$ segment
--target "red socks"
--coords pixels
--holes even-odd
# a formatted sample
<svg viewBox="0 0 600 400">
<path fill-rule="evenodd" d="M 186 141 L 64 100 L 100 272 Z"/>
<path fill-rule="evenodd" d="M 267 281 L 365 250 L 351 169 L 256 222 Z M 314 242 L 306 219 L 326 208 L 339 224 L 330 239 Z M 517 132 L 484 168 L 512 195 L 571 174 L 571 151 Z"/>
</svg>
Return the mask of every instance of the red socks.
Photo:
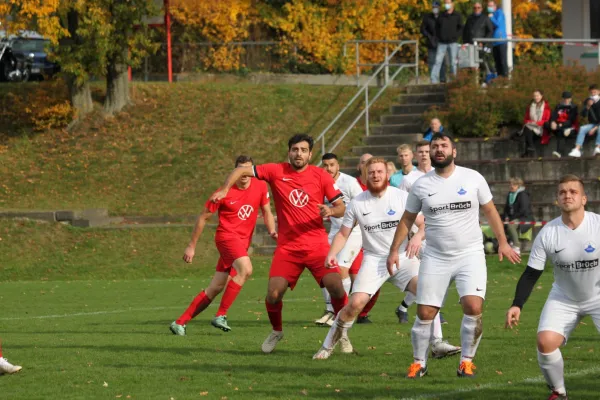
<svg viewBox="0 0 600 400">
<path fill-rule="evenodd" d="M 335 316 L 348 302 L 348 297 L 346 293 L 344 291 L 344 295 L 342 298 L 338 298 L 336 299 L 332 297 L 331 299 L 331 303 L 334 309 Z"/>
<path fill-rule="evenodd" d="M 189 321 L 208 307 L 212 300 L 206 296 L 205 292 L 203 291 L 197 295 L 183 314 L 176 321 L 177 324 L 182 325 L 186 325 Z"/>
<path fill-rule="evenodd" d="M 283 302 L 281 301 L 275 304 L 271 304 L 265 300 L 265 303 L 269 318 L 272 325 L 274 331 L 282 331 L 282 312 Z"/>
<path fill-rule="evenodd" d="M 374 306 L 377 301 L 378 298 L 380 293 L 378 290 L 371 298 L 370 300 L 359 315 L 359 317 L 366 317 L 371 310 Z"/>
<path fill-rule="evenodd" d="M 231 306 L 240 292 L 242 287 L 242 286 L 232 280 L 230 280 L 227 285 L 224 293 L 221 299 L 218 311 L 216 314 L 217 317 L 227 315 L 227 311 Z"/>
</svg>

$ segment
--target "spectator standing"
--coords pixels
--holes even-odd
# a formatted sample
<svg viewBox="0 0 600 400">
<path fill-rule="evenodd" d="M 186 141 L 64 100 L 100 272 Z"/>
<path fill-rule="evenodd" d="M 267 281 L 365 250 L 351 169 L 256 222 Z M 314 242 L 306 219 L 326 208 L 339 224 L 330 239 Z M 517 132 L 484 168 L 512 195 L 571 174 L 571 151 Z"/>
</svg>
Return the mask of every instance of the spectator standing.
<svg viewBox="0 0 600 400">
<path fill-rule="evenodd" d="M 505 16 L 501 8 L 500 9 L 495 1 L 489 1 L 487 9 L 489 17 L 494 27 L 493 38 L 498 39 L 507 39 Z M 507 52 L 508 46 L 506 41 L 493 42 L 493 55 L 495 63 L 495 67 L 499 76 L 508 77 Z"/>
<path fill-rule="evenodd" d="M 440 120 L 437 118 L 432 118 L 430 122 L 430 126 L 428 130 L 423 134 L 423 140 L 430 141 L 435 133 L 439 133 L 444 131 L 444 129 L 442 125 Z"/>
<path fill-rule="evenodd" d="M 457 70 L 458 42 L 462 35 L 463 27 L 462 15 L 454 9 L 454 4 L 452 0 L 444 0 L 444 5 L 445 11 L 438 17 L 436 25 L 436 31 L 438 42 L 435 64 L 431 73 L 431 83 L 436 84 L 440 82 L 440 73 L 446 53 L 449 53 L 450 59 L 450 69 L 452 74 L 456 75 Z"/>
<path fill-rule="evenodd" d="M 413 160 L 413 152 L 410 145 L 406 144 L 401 144 L 397 149 L 398 158 L 397 159 L 400 166 L 400 170 L 390 177 L 389 182 L 391 186 L 398 187 L 400 186 L 404 177 L 410 173 L 415 167 L 412 162 Z"/>
<path fill-rule="evenodd" d="M 583 125 L 579 130 L 576 141 L 576 146 L 568 155 L 572 157 L 582 157 L 581 147 L 583 146 L 587 134 L 590 136 L 596 134 L 596 146 L 593 155 L 595 156 L 600 154 L 600 137 L 597 133 L 600 125 L 600 91 L 597 85 L 589 85 L 589 97 L 584 102 L 581 114 L 582 117 L 587 118 L 588 124 Z"/>
<path fill-rule="evenodd" d="M 483 13 L 483 7 L 481 2 L 475 2 L 473 5 L 473 13 L 467 18 L 463 32 L 463 44 L 473 44 L 474 40 L 480 38 L 492 38 L 494 27 L 491 21 L 487 15 Z M 481 80 L 485 82 L 488 74 L 495 72 L 491 66 L 490 60 L 492 51 L 488 43 L 479 43 L 478 46 L 479 57 L 481 61 L 480 70 L 483 75 Z"/>
<path fill-rule="evenodd" d="M 550 120 L 551 114 L 550 108 L 548 104 L 545 100 L 541 90 L 535 90 L 533 93 L 533 98 L 526 110 L 523 127 L 521 133 L 525 137 L 526 149 L 522 156 L 524 158 L 531 157 L 535 157 L 534 136 L 541 137 L 541 144 L 547 144 L 549 141 L 549 134 L 544 128 L 545 124 Z"/>
<path fill-rule="evenodd" d="M 555 135 L 557 139 L 557 148 L 552 154 L 556 157 L 560 158 L 565 151 L 565 138 L 569 136 L 573 131 L 577 130 L 577 123 L 578 109 L 576 105 L 572 104 L 572 96 L 571 92 L 566 91 L 562 93 L 562 101 L 556 107 L 552 113 L 550 120 L 545 126 L 550 132 L 550 133 Z"/>
<path fill-rule="evenodd" d="M 534 221 L 529 194 L 525 189 L 523 180 L 519 178 L 511 178 L 509 182 L 509 192 L 507 196 L 506 202 L 502 216 L 505 222 L 513 222 L 513 224 L 505 224 L 505 231 L 509 242 L 516 253 L 520 254 L 520 236 L 532 229 L 532 225 L 522 225 L 517 222 L 529 222 Z"/>
<path fill-rule="evenodd" d="M 435 64 L 438 42 L 436 28 L 437 23 L 440 13 L 440 1 L 434 1 L 433 3 L 432 12 L 425 15 L 421 24 L 420 31 L 422 35 L 426 38 L 428 52 L 427 59 L 430 75 L 432 72 Z M 440 81 L 446 83 L 446 71 L 447 67 L 446 62 L 446 57 L 443 58 L 440 73 Z"/>
</svg>

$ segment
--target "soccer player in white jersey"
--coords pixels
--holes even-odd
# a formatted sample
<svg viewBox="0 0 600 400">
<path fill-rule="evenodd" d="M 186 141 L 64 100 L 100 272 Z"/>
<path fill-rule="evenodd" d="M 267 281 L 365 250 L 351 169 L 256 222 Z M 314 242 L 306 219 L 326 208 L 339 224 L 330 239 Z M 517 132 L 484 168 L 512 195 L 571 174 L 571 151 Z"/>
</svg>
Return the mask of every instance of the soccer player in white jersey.
<svg viewBox="0 0 600 400">
<path fill-rule="evenodd" d="M 407 193 L 389 185 L 385 159 L 374 157 L 367 162 L 367 190 L 354 198 L 347 207 L 340 230 L 335 236 L 326 260 L 326 267 L 333 268 L 337 263 L 336 256 L 345 246 L 353 228 L 358 225 L 362 237 L 364 257 L 361 267 L 352 287 L 352 294 L 348 303 L 338 314 L 320 350 L 314 355 L 314 359 L 328 359 L 339 341 L 342 353 L 352 352 L 352 348 L 348 344 L 347 331 L 353 324 L 355 319 L 373 296 L 385 282 L 390 282 L 401 290 L 415 293 L 417 286 L 417 277 L 419 269 L 419 260 L 415 256 L 419 249 L 407 247 L 407 240 L 403 242 L 399 249 L 402 264 L 401 268 L 388 272 L 386 266 L 387 257 L 394 234 L 394 228 L 399 224 L 399 217 L 405 209 Z M 446 355 L 457 354 L 461 349 L 444 342 L 439 342 L 439 351 Z M 420 228 L 416 235 L 424 235 L 422 215 L 416 222 Z M 436 321 L 437 326 L 441 331 L 441 325 L 437 316 Z"/>
<path fill-rule="evenodd" d="M 348 205 L 352 199 L 363 191 L 355 177 L 340 172 L 340 166 L 336 155 L 332 153 L 327 153 L 322 156 L 322 162 L 323 168 L 334 180 L 336 185 L 342 193 L 344 204 Z M 340 268 L 340 273 L 345 291 L 349 294 L 352 283 L 349 273 L 350 267 L 360 252 L 362 245 L 362 239 L 359 228 L 355 228 L 350 235 L 346 244 L 342 250 L 337 256 L 337 262 Z M 315 323 L 321 326 L 325 325 L 332 326 L 335 317 L 330 295 L 326 288 L 322 288 L 326 309 L 322 317 L 316 320 Z M 329 217 L 331 223 L 328 238 L 330 245 L 342 224 L 342 218 Z"/>
<path fill-rule="evenodd" d="M 461 326 L 461 341 L 462 353 L 457 375 L 461 377 L 474 377 L 474 357 L 483 332 L 482 311 L 486 290 L 487 273 L 482 234 L 479 224 L 479 212 L 480 206 L 499 242 L 499 258 L 507 257 L 513 264 L 521 259 L 510 247 L 505 236 L 502 221 L 494 205 L 489 187 L 482 175 L 475 171 L 455 165 L 456 150 L 453 138 L 446 133 L 436 133 L 431 140 L 431 159 L 434 169 L 416 181 L 409 193 L 405 212 L 396 231 L 387 262 L 388 271 L 392 271 L 399 265 L 402 271 L 405 262 L 399 258 L 398 251 L 406 239 L 409 229 L 417 218 L 419 212 L 423 212 L 425 219 L 425 233 L 427 244 L 421 260 L 417 292 L 417 317 L 412 329 L 412 338 L 414 362 L 410 366 L 407 377 L 419 378 L 427 374 L 427 356 L 433 321 L 438 312 L 451 281 L 455 281 L 464 315 Z"/>
<path fill-rule="evenodd" d="M 514 301 L 506 316 L 506 326 L 511 328 L 518 324 L 523 306 L 544 269 L 547 260 L 554 265 L 554 282 L 540 317 L 537 336 L 537 346 L 538 362 L 545 379 L 552 392 L 548 400 L 567 399 L 567 395 L 564 380 L 564 363 L 559 347 L 565 343 L 582 318 L 590 315 L 596 327 L 600 332 L 600 215 L 584 210 L 587 198 L 582 180 L 574 175 L 566 175 L 560 179 L 557 192 L 558 203 L 562 215 L 544 226 L 534 241 L 527 266 L 517 285 Z"/>
</svg>

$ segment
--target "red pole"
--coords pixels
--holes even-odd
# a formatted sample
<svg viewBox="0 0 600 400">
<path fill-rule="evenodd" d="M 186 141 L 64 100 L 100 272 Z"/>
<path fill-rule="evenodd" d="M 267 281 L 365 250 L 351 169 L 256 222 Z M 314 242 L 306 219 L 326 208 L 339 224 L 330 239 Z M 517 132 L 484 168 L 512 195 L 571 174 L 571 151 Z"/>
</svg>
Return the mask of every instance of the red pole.
<svg viewBox="0 0 600 400">
<path fill-rule="evenodd" d="M 167 37 L 167 60 L 168 78 L 168 82 L 172 84 L 172 66 L 171 31 L 171 20 L 169 10 L 169 0 L 164 0 L 165 18 L 165 25 Z"/>
</svg>

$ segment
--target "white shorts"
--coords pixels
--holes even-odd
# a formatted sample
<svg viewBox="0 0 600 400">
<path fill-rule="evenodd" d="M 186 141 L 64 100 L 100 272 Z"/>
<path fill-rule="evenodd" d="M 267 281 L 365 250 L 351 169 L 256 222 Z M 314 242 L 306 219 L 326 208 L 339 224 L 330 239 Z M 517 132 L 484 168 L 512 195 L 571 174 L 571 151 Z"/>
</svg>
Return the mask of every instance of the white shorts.
<svg viewBox="0 0 600 400">
<path fill-rule="evenodd" d="M 485 298 L 487 278 L 487 270 L 485 256 L 484 252 L 482 251 L 457 257 L 453 257 L 446 260 L 439 259 L 429 256 L 425 256 L 421 261 L 416 300 L 417 304 L 427 305 L 437 307 L 441 307 L 448 288 L 451 282 L 455 280 L 458 293 L 460 298 L 471 295 Z"/>
<path fill-rule="evenodd" d="M 396 271 L 394 275 L 390 276 L 386 265 L 387 257 L 374 256 L 365 254 L 359 271 L 352 285 L 352 293 L 366 293 L 372 296 L 380 289 L 385 282 L 389 282 L 400 289 L 401 291 L 405 291 L 407 286 L 412 279 L 418 275 L 420 261 L 416 258 L 408 259 L 405 253 L 400 255 L 400 269 Z"/>
<path fill-rule="evenodd" d="M 584 302 L 576 302 L 565 296 L 559 288 L 553 286 L 550 292 L 541 314 L 538 329 L 538 333 L 542 331 L 550 331 L 558 333 L 565 337 L 565 343 L 571 333 L 576 327 L 584 316 L 590 315 L 598 331 L 600 332 L 600 297 L 593 298 Z"/>
<path fill-rule="evenodd" d="M 355 235 L 351 234 L 348 239 L 343 249 L 338 253 L 337 258 L 338 266 L 346 268 L 350 268 L 352 264 L 360 252 L 362 245 L 362 235 Z"/>
</svg>

